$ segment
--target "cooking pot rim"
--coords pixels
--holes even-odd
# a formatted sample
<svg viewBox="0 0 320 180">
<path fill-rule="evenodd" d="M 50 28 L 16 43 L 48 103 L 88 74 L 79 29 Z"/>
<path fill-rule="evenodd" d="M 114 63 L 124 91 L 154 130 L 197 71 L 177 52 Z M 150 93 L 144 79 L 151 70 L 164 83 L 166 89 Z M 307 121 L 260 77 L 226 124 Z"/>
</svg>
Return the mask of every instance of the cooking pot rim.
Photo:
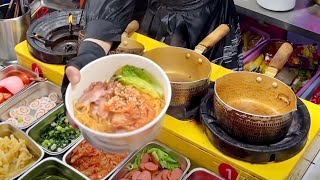
<svg viewBox="0 0 320 180">
<path fill-rule="evenodd" d="M 174 49 L 182 51 L 189 52 L 194 54 L 195 53 L 200 56 L 201 56 L 202 60 L 203 61 L 207 61 L 209 64 L 210 65 L 208 75 L 204 78 L 192 81 L 185 82 L 173 81 L 169 80 L 171 84 L 189 84 L 196 83 L 202 81 L 209 80 L 212 74 L 212 64 L 209 59 L 202 54 L 199 53 L 194 50 L 189 49 L 181 47 L 171 46 L 162 46 L 164 47 L 159 47 L 145 51 L 143 55 L 143 57 L 145 57 L 151 60 L 153 59 L 149 58 L 146 56 L 145 55 L 149 53 L 155 53 L 153 52 L 158 50 L 165 49 L 170 49 L 168 50 Z"/>
<path fill-rule="evenodd" d="M 298 110 L 297 105 L 297 98 L 298 98 L 292 90 L 293 89 L 289 88 L 286 84 L 279 80 L 272 77 L 268 76 L 267 75 L 254 72 L 238 71 L 237 72 L 233 72 L 220 77 L 221 78 L 216 79 L 214 87 L 214 96 L 221 102 L 226 106 L 231 109 L 241 113 L 244 114 L 256 117 L 265 118 L 270 118 L 282 116 L 294 113 L 295 112 Z M 295 95 L 296 99 L 295 97 L 294 104 L 295 104 L 293 109 L 292 110 L 285 113 L 274 115 L 262 115 L 254 114 L 242 111 L 231 106 L 222 100 L 218 94 L 217 91 L 216 86 L 217 88 L 217 82 L 222 79 L 222 78 L 231 74 L 234 74 L 232 73 L 245 74 L 249 74 L 247 73 L 261 75 L 267 77 L 272 78 L 278 82 L 283 84 L 284 85 L 289 89 L 291 93 Z"/>
</svg>

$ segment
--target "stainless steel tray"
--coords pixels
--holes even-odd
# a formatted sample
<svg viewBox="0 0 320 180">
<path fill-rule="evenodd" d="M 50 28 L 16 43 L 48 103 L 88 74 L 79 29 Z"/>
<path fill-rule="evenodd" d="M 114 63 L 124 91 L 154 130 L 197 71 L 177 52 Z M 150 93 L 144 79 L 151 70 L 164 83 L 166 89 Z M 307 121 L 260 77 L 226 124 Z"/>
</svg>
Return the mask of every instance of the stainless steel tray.
<svg viewBox="0 0 320 180">
<path fill-rule="evenodd" d="M 31 180 L 40 176 L 40 177 L 45 174 L 48 175 L 53 175 L 69 179 L 70 180 L 79 180 L 88 179 L 75 169 L 67 164 L 58 159 L 53 157 L 50 157 L 43 160 L 23 174 L 18 180 Z"/>
<path fill-rule="evenodd" d="M 4 122 L 0 123 L 0 137 L 10 136 L 12 133 L 16 138 L 25 140 L 26 145 L 31 154 L 34 156 L 34 162 L 25 167 L 22 171 L 18 173 L 9 179 L 15 179 L 18 177 L 34 165 L 38 163 L 43 157 L 44 156 L 44 152 L 40 146 L 39 146 L 29 137 L 21 130 L 17 128 L 11 124 L 9 123 Z"/>
<path fill-rule="evenodd" d="M 26 133 L 36 142 L 38 143 L 38 145 L 42 147 L 45 152 L 50 155 L 55 156 L 60 155 L 64 153 L 76 143 L 80 140 L 82 136 L 81 135 L 76 139 L 75 139 L 60 151 L 59 152 L 55 151 L 51 151 L 41 146 L 40 138 L 41 133 L 46 129 L 46 127 L 50 126 L 53 121 L 55 120 L 57 115 L 63 112 L 64 112 L 64 104 L 61 104 L 50 113 L 43 117 L 36 123 L 31 127 L 28 129 Z"/>
<path fill-rule="evenodd" d="M 31 17 L 33 18 L 38 10 L 43 7 L 44 7 L 55 10 L 61 10 L 76 9 L 79 5 L 79 3 L 75 2 L 72 0 L 34 0 L 29 6 L 31 10 Z"/>
<path fill-rule="evenodd" d="M 23 105 L 28 106 L 34 100 L 42 97 L 47 96 L 51 93 L 55 93 L 58 95 L 58 99 L 56 103 L 56 107 L 57 106 L 62 103 L 62 96 L 60 91 L 60 87 L 48 81 L 44 81 L 46 82 L 42 82 L 36 83 L 31 86 L 23 92 L 4 105 L 4 106 L 0 108 L 0 118 L 3 122 L 4 121 L 8 120 L 10 117 L 9 113 L 11 109 L 13 109 L 19 107 Z M 39 117 L 39 118 L 24 126 L 18 127 L 21 129 L 26 129 L 38 121 L 41 117 Z M 51 109 L 51 110 L 46 113 L 50 113 L 54 108 Z"/>
<path fill-rule="evenodd" d="M 202 168 L 196 168 L 192 170 L 182 179 L 185 180 L 202 180 L 206 179 L 213 180 L 224 180 L 224 179 L 210 171 L 206 169 Z"/>
<path fill-rule="evenodd" d="M 31 78 L 36 78 L 39 76 L 36 73 L 23 67 L 19 65 L 11 65 L 4 68 L 0 71 L 0 80 L 1 80 L 7 77 L 11 74 L 17 72 L 23 73 L 30 77 Z M 2 107 L 9 101 L 15 97 L 19 94 L 24 91 L 33 84 L 34 84 L 35 81 L 31 81 L 31 82 L 28 86 L 23 89 L 17 94 L 12 97 L 8 100 L 0 104 L 0 108 Z"/>
<path fill-rule="evenodd" d="M 129 153 L 127 157 L 121 162 L 120 161 L 119 165 L 114 168 L 110 173 L 106 175 L 103 179 L 108 180 L 113 178 L 110 178 L 110 177 L 115 171 L 121 167 L 133 156 L 134 152 L 131 153 Z M 63 159 L 63 163 L 64 161 L 67 165 L 68 164 L 67 160 L 69 155 L 70 155 L 70 154 L 84 139 L 82 136 L 81 138 L 72 148 L 68 150 L 68 152 L 64 154 Z"/>
<path fill-rule="evenodd" d="M 138 151 L 121 167 L 109 178 L 113 180 L 118 180 L 122 178 L 128 171 L 128 165 L 129 167 L 131 163 L 133 163 L 138 154 L 143 153 L 143 150 L 147 148 L 153 147 L 158 148 L 166 152 L 176 158 L 178 162 L 179 162 L 181 166 L 181 170 L 183 170 L 183 173 L 179 180 L 181 180 L 187 173 L 190 167 L 190 160 L 186 157 L 174 151 L 168 147 L 158 142 L 151 142 L 147 144 Z"/>
</svg>

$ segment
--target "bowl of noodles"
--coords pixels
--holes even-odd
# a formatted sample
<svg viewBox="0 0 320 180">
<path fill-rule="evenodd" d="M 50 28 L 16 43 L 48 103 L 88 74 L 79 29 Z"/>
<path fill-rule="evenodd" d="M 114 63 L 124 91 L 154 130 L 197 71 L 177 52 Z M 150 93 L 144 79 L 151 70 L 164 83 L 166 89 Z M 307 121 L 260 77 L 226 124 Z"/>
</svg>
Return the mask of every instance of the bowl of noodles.
<svg viewBox="0 0 320 180">
<path fill-rule="evenodd" d="M 65 97 L 65 105 L 70 117 L 79 128 L 84 138 L 95 147 L 104 151 L 116 153 L 132 151 L 137 149 L 149 142 L 155 139 L 160 131 L 163 119 L 170 103 L 171 97 L 171 87 L 169 79 L 164 71 L 154 62 L 144 57 L 131 54 L 117 54 L 105 56 L 90 63 L 81 69 L 81 81 L 75 86 L 68 85 Z"/>
</svg>

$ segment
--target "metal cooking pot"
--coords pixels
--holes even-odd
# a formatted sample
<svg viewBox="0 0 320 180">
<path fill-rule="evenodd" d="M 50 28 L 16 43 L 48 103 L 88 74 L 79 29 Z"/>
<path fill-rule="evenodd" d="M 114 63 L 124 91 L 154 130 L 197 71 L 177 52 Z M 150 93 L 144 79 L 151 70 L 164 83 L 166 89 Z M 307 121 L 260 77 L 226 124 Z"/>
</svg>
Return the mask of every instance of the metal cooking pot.
<svg viewBox="0 0 320 180">
<path fill-rule="evenodd" d="M 132 34 L 138 30 L 139 28 L 139 22 L 135 20 L 132 20 L 127 26 L 123 34 L 122 33 L 121 41 L 120 45 L 117 47 L 116 52 L 119 53 L 128 53 L 133 54 L 142 55 L 144 51 L 144 45 L 135 40 L 130 38 Z"/>
<path fill-rule="evenodd" d="M 263 74 L 249 72 L 235 72 L 218 78 L 215 83 L 214 94 L 214 109 L 217 120 L 223 129 L 234 137 L 244 142 L 256 144 L 267 144 L 276 142 L 282 139 L 287 133 L 292 122 L 293 114 L 297 109 L 297 101 L 296 96 L 289 86 L 274 78 Z"/>
<path fill-rule="evenodd" d="M 171 109 L 173 107 L 184 109 L 182 115 L 175 115 L 176 118 L 181 119 L 187 119 L 186 111 L 195 107 L 199 106 L 200 100 L 206 93 L 208 89 L 210 74 L 211 76 L 211 64 L 209 60 L 204 56 L 202 54 L 212 47 L 224 37 L 231 30 L 226 24 L 222 24 L 212 32 L 196 46 L 194 50 L 178 47 L 162 47 L 153 49 L 144 53 L 144 56 L 152 60 L 157 63 L 160 67 L 164 69 L 170 80 L 172 89 L 172 97 L 170 105 Z M 171 115 L 175 113 L 170 114 Z"/>
</svg>

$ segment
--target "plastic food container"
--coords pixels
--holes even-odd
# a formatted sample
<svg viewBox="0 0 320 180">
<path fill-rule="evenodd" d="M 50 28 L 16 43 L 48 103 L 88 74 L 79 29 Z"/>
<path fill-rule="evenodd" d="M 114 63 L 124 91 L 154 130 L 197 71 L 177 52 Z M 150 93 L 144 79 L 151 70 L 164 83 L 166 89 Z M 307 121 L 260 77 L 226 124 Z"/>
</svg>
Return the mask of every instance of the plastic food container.
<svg viewBox="0 0 320 180">
<path fill-rule="evenodd" d="M 158 148 L 166 152 L 176 158 L 179 163 L 183 172 L 179 180 L 181 180 L 187 173 L 190 167 L 190 160 L 186 157 L 176 152 L 162 144 L 158 142 L 151 142 L 147 144 L 138 151 L 122 166 L 110 177 L 110 179 L 115 180 L 119 180 L 124 177 L 124 176 L 128 171 L 128 167 L 129 167 L 131 163 L 133 163 L 138 154 L 143 153 L 144 149 L 153 147 Z"/>
<path fill-rule="evenodd" d="M 38 121 L 42 116 L 51 111 L 60 104 L 61 104 L 62 100 L 62 96 L 60 91 L 60 87 L 57 86 L 52 83 L 45 81 L 46 82 L 42 82 L 36 83 L 31 86 L 25 91 L 22 93 L 18 95 L 13 99 L 7 103 L 1 108 L 0 109 L 0 117 L 2 121 L 8 121 L 12 115 L 17 113 L 13 112 L 18 108 L 24 107 L 30 107 L 30 106 L 34 101 L 34 100 L 49 96 L 52 92 L 53 93 L 57 95 L 55 105 L 52 103 L 44 112 L 42 107 L 37 109 L 36 105 L 33 109 L 29 108 L 30 112 L 29 111 L 30 116 L 39 116 L 37 117 L 33 117 L 33 119 L 26 119 L 22 121 L 27 123 L 18 124 L 20 125 L 14 124 L 14 125 L 21 129 L 26 129 Z M 17 116 L 19 115 L 15 115 L 13 116 Z M 24 109 L 23 112 L 25 112 Z M 20 108 L 19 111 L 20 113 Z"/>
<path fill-rule="evenodd" d="M 33 1 L 30 5 L 32 15 L 31 13 L 31 16 L 32 18 L 36 17 L 37 12 L 42 8 L 47 8 L 51 11 L 48 12 L 51 12 L 55 10 L 75 9 L 78 7 L 78 4 L 71 0 L 57 0 L 53 2 L 49 0 L 35 0 L 37 1 Z"/>
<path fill-rule="evenodd" d="M 85 140 L 81 137 L 79 141 L 70 149 L 65 153 L 62 159 L 64 160 L 62 161 L 70 166 L 68 162 L 68 160 L 70 157 L 71 152 L 83 141 Z M 121 162 L 110 172 L 103 178 L 101 179 L 109 179 L 110 176 L 118 169 L 126 162 L 127 162 L 129 158 L 134 154 L 132 153 L 131 153 Z M 78 171 L 78 172 L 82 174 L 82 173 Z M 88 178 L 87 176 L 86 178 Z"/>
<path fill-rule="evenodd" d="M 169 106 L 171 99 L 171 87 L 169 79 L 165 72 L 154 62 L 144 57 L 132 54 L 116 54 L 103 57 L 90 63 L 81 69 L 81 81 L 77 85 L 73 87 L 70 84 L 67 89 L 65 102 L 66 108 L 69 113 L 71 118 L 77 125 L 81 131 L 84 138 L 94 146 L 106 152 L 130 152 L 140 148 L 147 143 L 154 140 L 160 131 L 160 130 L 164 116 Z M 116 70 L 126 65 L 130 65 L 144 69 L 150 73 L 160 84 L 163 87 L 165 103 L 164 107 L 158 116 L 146 125 L 134 131 L 121 133 L 107 133 L 99 132 L 89 128 L 78 121 L 74 114 L 74 103 L 83 93 L 85 89 L 89 87 L 92 82 L 102 81 L 103 82 L 110 79 Z"/>
<path fill-rule="evenodd" d="M 50 155 L 56 156 L 57 155 L 63 154 L 65 152 L 76 143 L 81 139 L 81 135 L 77 138 L 75 139 L 61 150 L 62 151 L 52 151 L 45 148 L 41 145 L 41 134 L 44 133 L 44 132 L 49 125 L 50 127 L 52 122 L 53 123 L 56 119 L 57 115 L 58 115 L 64 112 L 64 106 L 65 105 L 61 104 L 51 113 L 44 116 L 41 120 L 36 123 L 31 127 L 28 129 L 27 133 L 34 141 L 38 143 L 38 145 L 42 147 L 45 152 Z"/>
<path fill-rule="evenodd" d="M 202 168 L 196 168 L 194 169 L 187 174 L 183 179 L 184 180 L 224 180 L 224 179 L 210 171 L 206 169 Z"/>
<path fill-rule="evenodd" d="M 320 84 L 320 70 L 314 77 L 313 79 L 308 82 L 308 84 L 306 84 L 304 93 L 302 93 L 301 98 L 308 100 L 312 100 L 311 99 L 317 88 Z"/>
<path fill-rule="evenodd" d="M 243 32 L 247 32 L 248 31 L 257 35 L 259 35 L 263 37 L 264 37 L 264 41 L 263 39 L 260 43 L 256 44 L 254 48 L 252 48 L 247 51 L 243 53 L 244 62 L 246 62 L 250 60 L 246 58 L 250 58 L 250 56 L 248 56 L 258 48 L 269 40 L 270 40 L 270 35 L 267 33 L 263 31 L 253 27 L 251 26 L 246 25 L 248 24 L 243 24 L 242 26 L 242 30 Z"/>
<path fill-rule="evenodd" d="M 29 151 L 33 156 L 33 162 L 28 165 L 21 170 L 23 171 L 18 172 L 8 179 L 10 180 L 15 179 L 25 172 L 26 171 L 31 167 L 36 164 L 42 159 L 44 155 L 44 151 L 29 137 L 21 130 L 17 128 L 11 124 L 9 123 L 3 122 L 1 123 L 0 124 L 0 137 L 10 136 L 12 133 L 17 139 L 21 139 L 25 140 L 25 141 L 27 148 Z"/>
<path fill-rule="evenodd" d="M 88 179 L 81 174 L 77 171 L 77 170 L 58 159 L 53 157 L 49 157 L 41 161 L 41 162 L 34 166 L 18 179 L 19 180 L 30 180 L 38 178 L 39 180 L 41 179 L 46 179 L 41 177 L 45 175 L 52 176 L 56 176 L 70 180 L 83 180 Z"/>
<path fill-rule="evenodd" d="M 37 74 L 32 71 L 29 70 L 19 65 L 10 65 L 0 70 L 0 80 L 1 80 L 9 76 L 11 76 L 11 74 L 18 73 L 22 73 L 26 75 L 30 78 L 37 78 L 38 76 Z M 34 83 L 34 81 L 30 81 L 30 84 L 23 89 L 17 94 L 12 96 L 11 98 L 6 101 L 2 103 L 0 103 L 0 108 L 5 105 L 5 103 L 9 101 L 13 98 L 17 96 L 17 95 L 25 90 L 29 87 Z"/>
<path fill-rule="evenodd" d="M 265 48 L 270 42 L 274 42 L 279 43 L 285 42 L 284 40 L 278 39 L 269 39 L 269 40 L 265 42 L 259 46 L 254 49 L 254 51 L 253 51 L 245 58 L 244 63 L 245 64 L 250 63 L 248 62 L 254 61 L 262 54 Z M 302 95 L 309 87 L 315 80 L 318 76 L 320 72 L 319 71 L 297 92 L 296 91 L 296 95 L 299 97 L 302 97 Z"/>
</svg>

